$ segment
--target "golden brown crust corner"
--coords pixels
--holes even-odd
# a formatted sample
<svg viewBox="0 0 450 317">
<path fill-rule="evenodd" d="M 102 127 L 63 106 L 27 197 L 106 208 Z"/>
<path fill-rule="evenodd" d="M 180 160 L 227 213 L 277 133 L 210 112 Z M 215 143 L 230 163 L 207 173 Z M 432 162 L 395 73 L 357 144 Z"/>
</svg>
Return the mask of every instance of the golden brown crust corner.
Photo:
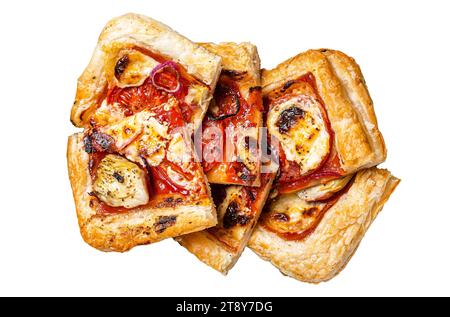
<svg viewBox="0 0 450 317">
<path fill-rule="evenodd" d="M 200 43 L 200 45 L 215 54 L 221 57 L 222 61 L 222 67 L 224 70 L 228 70 L 246 73 L 243 79 L 239 81 L 239 85 L 242 93 L 243 93 L 245 98 L 248 98 L 249 88 L 261 86 L 260 61 L 259 55 L 256 46 L 248 42 L 238 43 L 228 42 L 216 43 Z"/>
<path fill-rule="evenodd" d="M 272 90 L 281 86 L 289 80 L 295 79 L 309 72 L 313 74 L 316 80 L 318 92 L 324 102 L 335 136 L 335 143 L 344 171 L 348 174 L 359 169 L 377 165 L 385 159 L 386 152 L 381 134 L 378 129 L 372 103 L 359 68 L 353 61 L 344 54 L 336 51 L 322 49 L 320 50 L 310 50 L 289 59 L 271 70 L 263 70 L 262 79 L 263 94 L 266 94 Z"/>
<path fill-rule="evenodd" d="M 174 238 L 181 246 L 185 247 L 188 251 L 196 256 L 199 260 L 225 275 L 226 275 L 237 260 L 239 256 L 227 249 L 213 236 L 206 231 L 200 231 Z"/>
<path fill-rule="evenodd" d="M 338 201 L 333 207 L 328 210 L 318 226 L 312 234 L 302 241 L 287 241 L 260 226 L 256 228 L 249 242 L 249 247 L 262 258 L 271 262 L 284 274 L 305 282 L 316 283 L 329 280 L 341 271 L 354 253 L 365 233 L 397 185 L 400 180 L 391 175 L 389 171 L 376 168 L 370 168 L 357 173 L 356 177 L 350 189 Z"/>
<path fill-rule="evenodd" d="M 94 209 L 89 206 L 90 178 L 88 171 L 88 156 L 82 149 L 82 134 L 76 134 L 69 137 L 67 155 L 70 179 L 73 192 L 80 229 L 83 239 L 93 247 L 103 251 L 126 251 L 137 245 L 152 243 L 166 238 L 201 230 L 216 225 L 217 221 L 214 206 L 211 199 L 206 199 L 197 205 L 193 206 L 180 206 L 172 208 L 161 208 L 155 209 L 145 208 L 137 209 L 131 213 L 104 215 L 98 215 Z M 160 221 L 169 219 L 170 221 Z"/>
<path fill-rule="evenodd" d="M 220 72 L 220 57 L 211 53 L 206 49 L 192 42 L 166 25 L 143 15 L 130 13 L 112 19 L 107 23 L 99 37 L 98 43 L 89 64 L 78 80 L 77 92 L 71 113 L 71 122 L 78 127 L 83 127 L 88 124 L 87 119 L 89 111 L 93 107 L 98 104 L 100 99 L 104 96 L 107 86 L 107 80 L 104 72 L 104 68 L 108 53 L 113 48 L 119 48 L 123 46 L 137 45 L 169 57 L 183 65 L 189 73 L 211 87 L 211 91 L 213 91 Z M 206 98 L 201 108 L 206 112 L 208 99 Z"/>
<path fill-rule="evenodd" d="M 261 213 L 262 209 L 269 194 L 275 174 L 270 176 L 270 177 L 268 182 L 264 185 L 256 203 L 258 210 L 250 222 L 240 228 L 244 232 L 241 240 L 237 241 L 239 246 L 235 251 L 226 246 L 207 230 L 197 232 L 174 238 L 178 242 L 201 261 L 225 275 L 231 270 L 240 257 L 249 240 Z"/>
</svg>

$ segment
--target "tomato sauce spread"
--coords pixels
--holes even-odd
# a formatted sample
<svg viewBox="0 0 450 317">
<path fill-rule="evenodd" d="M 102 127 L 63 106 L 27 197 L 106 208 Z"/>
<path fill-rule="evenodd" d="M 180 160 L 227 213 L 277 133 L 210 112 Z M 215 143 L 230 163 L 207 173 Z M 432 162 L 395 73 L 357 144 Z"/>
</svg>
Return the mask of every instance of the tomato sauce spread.
<svg viewBox="0 0 450 317">
<path fill-rule="evenodd" d="M 178 100 L 181 112 L 185 121 L 190 122 L 194 113 L 200 106 L 196 104 L 190 104 L 185 101 L 185 97 L 188 95 L 189 87 L 193 84 L 209 87 L 188 73 L 182 65 L 172 62 L 168 58 L 143 48 L 135 47 L 134 49 L 154 59 L 159 62 L 168 66 L 163 68 L 152 76 L 149 76 L 142 85 L 122 88 L 115 86 L 109 88 L 107 94 L 106 99 L 108 104 L 116 103 L 123 107 L 127 116 L 132 115 L 144 109 L 151 109 L 164 103 L 172 96 Z"/>
<path fill-rule="evenodd" d="M 250 88 L 247 100 L 242 96 L 237 83 L 245 74 L 229 71 L 222 71 L 214 93 L 214 98 L 208 112 L 203 121 L 202 147 L 203 151 L 203 156 L 202 165 L 205 172 L 207 173 L 220 167 L 226 174 L 226 180 L 235 184 L 240 184 L 245 185 L 254 181 L 256 177 L 255 173 L 259 168 L 250 171 L 243 163 L 233 160 L 228 156 L 232 155 L 235 156 L 236 146 L 238 135 L 232 132 L 239 132 L 239 129 L 259 128 L 260 117 L 262 110 L 262 99 L 260 87 L 254 87 Z M 246 140 L 245 141 L 246 150 L 253 151 L 255 154 L 258 149 L 254 148 L 259 140 Z M 215 152 L 209 158 L 206 153 L 212 150 Z M 231 143 L 235 150 L 226 147 Z"/>
</svg>

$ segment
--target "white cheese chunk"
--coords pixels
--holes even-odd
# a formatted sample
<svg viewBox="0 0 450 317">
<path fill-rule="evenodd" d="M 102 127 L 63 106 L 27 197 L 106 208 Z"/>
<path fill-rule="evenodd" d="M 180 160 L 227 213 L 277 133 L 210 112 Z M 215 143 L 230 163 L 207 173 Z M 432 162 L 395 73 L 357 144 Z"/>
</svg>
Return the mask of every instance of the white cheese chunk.
<svg viewBox="0 0 450 317">
<path fill-rule="evenodd" d="M 328 183 L 318 185 L 305 189 L 301 190 L 297 192 L 298 197 L 302 199 L 307 201 L 311 201 L 322 200 L 330 197 L 344 188 L 351 179 L 353 175 L 348 175 L 348 176 L 327 182 Z"/>
<path fill-rule="evenodd" d="M 309 96 L 303 95 L 297 95 L 290 99 L 274 106 L 268 113 L 267 123 L 270 134 L 278 139 L 285 154 L 287 160 L 296 162 L 300 165 L 302 175 L 318 167 L 329 153 L 330 149 L 330 135 L 321 112 L 319 101 Z"/>
<path fill-rule="evenodd" d="M 142 85 L 144 82 L 150 75 L 152 70 L 160 63 L 149 56 L 135 50 L 124 50 L 118 57 L 116 61 L 115 68 L 115 77 L 117 82 L 117 86 L 123 88 L 123 87 L 138 86 Z M 121 70 L 118 74 L 117 70 Z"/>
<path fill-rule="evenodd" d="M 145 180 L 146 174 L 138 165 L 120 156 L 109 154 L 102 159 L 98 166 L 96 173 L 96 178 L 93 185 L 93 190 L 99 199 L 109 205 L 115 207 L 122 207 L 131 208 L 147 204 L 149 200 L 149 196 Z"/>
</svg>

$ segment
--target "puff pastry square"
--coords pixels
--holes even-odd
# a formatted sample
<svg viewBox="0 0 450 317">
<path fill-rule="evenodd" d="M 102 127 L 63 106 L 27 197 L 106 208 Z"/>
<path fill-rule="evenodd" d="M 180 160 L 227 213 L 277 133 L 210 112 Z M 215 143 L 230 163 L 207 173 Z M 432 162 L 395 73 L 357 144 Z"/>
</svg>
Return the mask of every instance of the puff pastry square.
<svg viewBox="0 0 450 317">
<path fill-rule="evenodd" d="M 76 98 L 71 115 L 72 122 L 85 130 L 69 137 L 67 154 L 69 174 L 73 191 L 80 228 L 84 240 L 92 246 L 104 251 L 125 251 L 137 245 L 149 243 L 214 226 L 218 222 L 208 183 L 194 149 L 191 137 L 193 131 L 200 125 L 220 72 L 220 57 L 185 38 L 161 23 L 141 15 L 127 14 L 110 21 L 102 32 L 90 63 L 78 81 Z"/>
<path fill-rule="evenodd" d="M 219 44 L 205 43 L 201 45 L 222 58 L 222 71 L 207 114 L 204 119 L 201 133 L 202 145 L 202 164 L 210 183 L 243 185 L 244 186 L 260 186 L 260 158 L 259 143 L 260 129 L 262 125 L 262 104 L 260 70 L 260 61 L 256 46 L 250 43 L 236 43 L 227 42 Z"/>
<path fill-rule="evenodd" d="M 389 171 L 373 167 L 358 172 L 352 176 L 343 178 L 297 192 L 281 195 L 268 202 L 250 239 L 249 246 L 254 252 L 264 259 L 269 261 L 283 273 L 296 279 L 307 282 L 316 283 L 329 280 L 341 271 L 353 255 L 366 232 L 399 182 Z"/>
<path fill-rule="evenodd" d="M 289 193 L 353 173 L 361 169 L 377 165 L 385 160 L 386 150 L 382 136 L 379 131 L 372 101 L 370 97 L 362 74 L 359 67 L 354 60 L 343 53 L 336 51 L 324 49 L 304 52 L 278 65 L 275 69 L 262 71 L 262 80 L 264 104 L 268 112 L 267 123 L 269 134 L 279 141 L 280 173 L 275 184 L 280 193 Z"/>
</svg>

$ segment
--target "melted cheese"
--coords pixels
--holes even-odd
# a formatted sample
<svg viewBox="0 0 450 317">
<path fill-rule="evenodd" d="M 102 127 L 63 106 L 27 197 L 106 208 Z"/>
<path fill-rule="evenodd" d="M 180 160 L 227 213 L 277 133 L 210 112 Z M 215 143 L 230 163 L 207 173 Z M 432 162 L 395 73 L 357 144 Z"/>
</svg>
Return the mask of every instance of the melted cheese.
<svg viewBox="0 0 450 317">
<path fill-rule="evenodd" d="M 297 95 L 290 99 L 274 106 L 268 113 L 267 123 L 270 134 L 278 139 L 286 156 L 287 160 L 296 162 L 300 165 L 302 174 L 306 173 L 317 168 L 328 154 L 330 150 L 330 135 L 327 130 L 326 124 L 323 118 L 318 101 L 311 97 L 304 95 Z M 286 115 L 294 110 L 297 110 L 297 115 Z"/>
<path fill-rule="evenodd" d="M 99 199 L 111 206 L 116 207 L 122 207 L 131 208 L 146 204 L 149 200 L 149 195 L 147 190 L 144 171 L 137 165 L 120 156 L 109 154 L 100 162 L 97 171 L 97 176 L 92 189 Z"/>
<path fill-rule="evenodd" d="M 242 162 L 247 168 L 250 171 L 254 171 L 257 166 L 258 158 L 258 129 L 254 127 L 243 129 L 238 128 L 237 145 L 236 143 L 238 156 L 237 159 L 238 162 Z M 247 145 L 246 139 L 249 141 Z"/>
<path fill-rule="evenodd" d="M 297 193 L 298 197 L 304 200 L 309 201 L 313 201 L 326 199 L 330 197 L 344 188 L 351 179 L 353 175 L 348 175 L 348 176 L 327 182 L 328 183 L 318 185 L 313 187 L 298 191 Z"/>
<path fill-rule="evenodd" d="M 116 124 L 110 126 L 102 130 L 102 132 L 106 133 L 114 138 L 116 147 L 120 150 L 125 147 L 133 141 L 142 131 L 143 124 L 140 113 L 135 115 L 128 117 Z"/>
<path fill-rule="evenodd" d="M 103 126 L 115 124 L 119 122 L 125 118 L 125 109 L 116 103 L 111 104 L 107 104 L 106 98 L 104 99 L 101 105 L 95 112 L 92 117 L 92 120 L 98 125 Z"/>
<path fill-rule="evenodd" d="M 152 166 L 158 166 L 165 157 L 165 149 L 169 138 L 167 126 L 160 123 L 154 118 L 152 113 L 146 110 L 136 114 L 135 125 L 136 123 L 136 129 L 141 129 L 141 133 L 139 137 L 132 142 L 124 149 L 124 153 L 127 158 L 135 162 L 141 162 L 141 157 L 146 159 L 147 163 Z"/>
<path fill-rule="evenodd" d="M 117 86 L 123 88 L 123 87 L 138 86 L 142 85 L 146 78 L 150 76 L 151 72 L 159 63 L 152 58 L 138 51 L 134 50 L 124 50 L 118 57 L 116 63 L 122 59 L 126 57 L 127 62 L 124 66 L 123 72 L 118 76 L 114 77 L 116 78 Z"/>
<path fill-rule="evenodd" d="M 290 194 L 284 195 L 279 197 L 270 204 L 269 208 L 270 212 L 270 216 L 265 218 L 269 226 L 280 232 L 300 232 L 308 228 L 313 224 L 321 210 L 325 207 L 325 203 L 318 203 L 308 202 L 298 197 L 295 192 Z M 288 218 L 286 219 L 273 217 L 278 214 Z"/>
<path fill-rule="evenodd" d="M 182 163 L 188 163 L 192 161 L 192 155 L 191 146 L 183 137 L 182 133 L 174 133 L 168 147 L 166 156 L 168 160 L 179 165 L 185 165 Z"/>
<path fill-rule="evenodd" d="M 191 84 L 188 89 L 188 93 L 186 96 L 184 101 L 188 104 L 193 104 L 202 105 L 206 104 L 204 102 L 209 96 L 209 89 L 205 86 L 200 85 L 196 84 Z"/>
</svg>

